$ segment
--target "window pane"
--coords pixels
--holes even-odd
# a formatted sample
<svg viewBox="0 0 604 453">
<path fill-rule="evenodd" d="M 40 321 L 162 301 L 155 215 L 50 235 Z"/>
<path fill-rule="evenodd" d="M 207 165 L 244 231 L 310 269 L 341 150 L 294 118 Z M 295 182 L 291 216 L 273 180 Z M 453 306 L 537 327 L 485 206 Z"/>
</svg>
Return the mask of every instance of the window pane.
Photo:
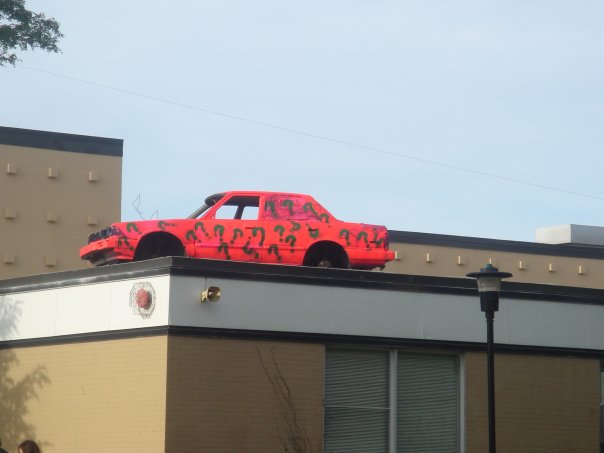
<svg viewBox="0 0 604 453">
<path fill-rule="evenodd" d="M 241 218 L 243 220 L 257 220 L 259 216 L 259 208 L 254 206 L 246 206 L 243 211 Z"/>
<path fill-rule="evenodd" d="M 388 380 L 389 358 L 387 352 L 336 350 L 326 350 L 326 371 L 325 386 L 326 404 L 330 406 L 364 406 L 384 408 L 388 408 Z"/>
<path fill-rule="evenodd" d="M 327 408 L 325 414 L 325 453 L 388 453 L 388 411 L 382 410 L 367 410 L 355 408 Z"/>
<path fill-rule="evenodd" d="M 369 453 L 388 453 L 388 430 L 389 416 L 388 399 L 389 395 L 388 386 L 389 354 L 385 351 L 365 351 L 335 350 L 327 349 L 326 354 L 325 387 L 325 453 L 350 452 Z"/>
<path fill-rule="evenodd" d="M 215 218 L 221 220 L 229 219 L 233 219 L 236 217 L 236 213 L 238 208 L 237 206 L 227 205 L 223 205 L 217 210 L 215 214 Z"/>
<path fill-rule="evenodd" d="M 458 420 L 458 357 L 449 356 L 405 354 L 399 353 L 397 371 L 397 452 L 402 453 L 458 453 Z"/>
</svg>

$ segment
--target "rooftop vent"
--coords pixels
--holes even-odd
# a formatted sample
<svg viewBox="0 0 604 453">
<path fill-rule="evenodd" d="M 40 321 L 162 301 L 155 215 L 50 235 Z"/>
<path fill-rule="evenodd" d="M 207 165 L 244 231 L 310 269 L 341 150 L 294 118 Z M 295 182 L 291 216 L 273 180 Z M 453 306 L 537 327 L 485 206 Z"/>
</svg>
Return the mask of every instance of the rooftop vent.
<svg viewBox="0 0 604 453">
<path fill-rule="evenodd" d="M 583 246 L 604 246 L 604 227 L 589 226 L 581 225 L 568 224 L 556 226 L 539 228 L 536 231 L 536 242 L 548 244 L 565 244 Z"/>
</svg>

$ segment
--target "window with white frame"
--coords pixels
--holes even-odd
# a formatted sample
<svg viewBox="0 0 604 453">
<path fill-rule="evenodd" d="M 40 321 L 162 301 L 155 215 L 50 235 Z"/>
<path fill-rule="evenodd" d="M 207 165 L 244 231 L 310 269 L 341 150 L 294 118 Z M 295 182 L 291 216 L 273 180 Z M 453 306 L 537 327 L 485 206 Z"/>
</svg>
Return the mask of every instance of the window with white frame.
<svg viewBox="0 0 604 453">
<path fill-rule="evenodd" d="M 359 350 L 328 348 L 326 352 L 325 379 L 325 453 L 394 453 L 459 453 L 459 357 L 455 355 L 424 354 L 381 350 Z"/>
</svg>

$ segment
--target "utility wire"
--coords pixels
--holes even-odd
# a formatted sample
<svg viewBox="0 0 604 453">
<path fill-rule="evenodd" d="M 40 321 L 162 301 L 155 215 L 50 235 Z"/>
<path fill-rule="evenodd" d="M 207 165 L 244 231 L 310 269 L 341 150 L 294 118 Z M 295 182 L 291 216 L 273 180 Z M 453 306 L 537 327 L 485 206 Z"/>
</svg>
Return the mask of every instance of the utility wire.
<svg viewBox="0 0 604 453">
<path fill-rule="evenodd" d="M 600 201 L 604 201 L 604 197 L 563 189 L 557 187 L 539 184 L 524 180 L 495 174 L 445 163 L 379 148 L 347 141 L 287 127 L 208 109 L 175 101 L 115 87 L 45 70 L 18 64 L 17 66 L 28 70 L 45 74 L 64 79 L 121 93 L 183 108 L 197 111 L 212 115 L 289 133 L 364 150 L 423 163 L 444 168 L 487 177 L 537 188 Z"/>
</svg>

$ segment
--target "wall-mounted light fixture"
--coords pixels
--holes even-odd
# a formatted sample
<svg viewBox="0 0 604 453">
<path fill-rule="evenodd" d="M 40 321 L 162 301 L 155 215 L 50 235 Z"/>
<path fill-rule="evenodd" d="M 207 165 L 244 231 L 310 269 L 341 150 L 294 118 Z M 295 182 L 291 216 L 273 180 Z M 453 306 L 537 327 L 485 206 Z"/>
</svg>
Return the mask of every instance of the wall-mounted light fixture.
<svg viewBox="0 0 604 453">
<path fill-rule="evenodd" d="M 208 288 L 203 291 L 202 291 L 201 295 L 200 300 L 202 303 L 208 301 L 213 302 L 217 302 L 220 298 L 221 294 L 221 290 L 219 287 L 215 286 L 209 286 Z"/>
</svg>

